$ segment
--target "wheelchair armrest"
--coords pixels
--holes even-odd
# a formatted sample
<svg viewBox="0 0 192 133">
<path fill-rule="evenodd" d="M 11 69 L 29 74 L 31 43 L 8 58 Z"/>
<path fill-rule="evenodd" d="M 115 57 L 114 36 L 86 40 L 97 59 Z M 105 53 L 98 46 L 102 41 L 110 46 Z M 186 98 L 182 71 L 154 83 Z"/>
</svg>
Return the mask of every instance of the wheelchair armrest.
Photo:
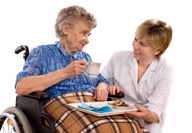
<svg viewBox="0 0 192 133">
<path fill-rule="evenodd" d="M 29 121 L 32 129 L 33 133 L 55 133 L 55 129 L 54 122 L 53 118 L 49 116 L 45 113 L 44 108 L 43 100 L 50 99 L 51 97 L 51 95 L 49 93 L 45 92 L 34 92 L 28 95 L 17 95 L 16 100 L 16 107 L 17 107 L 22 110 Z M 49 124 L 49 126 L 46 125 L 46 122 L 50 123 Z"/>
<path fill-rule="evenodd" d="M 124 96 L 124 92 L 120 92 L 118 93 L 114 94 L 116 95 L 112 95 L 109 93 L 108 97 L 121 98 L 125 97 Z"/>
<path fill-rule="evenodd" d="M 46 92 L 34 92 L 28 95 L 25 95 L 25 97 L 34 98 L 34 99 L 43 100 L 50 99 L 51 97 L 52 96 L 48 93 Z M 108 97 L 121 98 L 125 97 L 124 96 L 124 92 L 120 92 L 118 93 L 117 93 L 114 95 L 109 94 Z"/>
<path fill-rule="evenodd" d="M 34 92 L 28 95 L 25 95 L 25 97 L 34 98 L 34 99 L 43 100 L 50 99 L 51 97 L 51 95 L 49 93 L 45 92 Z"/>
<path fill-rule="evenodd" d="M 112 98 L 123 98 L 125 94 L 123 93 L 125 92 L 121 92 L 117 93 L 115 95 L 111 95 L 109 92 L 108 97 L 107 101 L 112 101 Z"/>
</svg>

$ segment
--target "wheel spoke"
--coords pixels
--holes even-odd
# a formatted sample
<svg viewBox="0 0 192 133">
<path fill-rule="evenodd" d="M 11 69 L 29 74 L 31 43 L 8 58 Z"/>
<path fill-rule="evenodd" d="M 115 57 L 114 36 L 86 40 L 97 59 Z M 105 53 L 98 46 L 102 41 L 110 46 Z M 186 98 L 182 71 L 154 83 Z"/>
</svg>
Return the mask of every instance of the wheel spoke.
<svg viewBox="0 0 192 133">
<path fill-rule="evenodd" d="M 3 129 L 0 130 L 0 133 L 13 133 L 11 132 L 16 133 L 14 132 L 19 133 L 32 133 L 32 131 L 29 123 L 26 116 L 25 115 L 19 108 L 15 107 L 10 107 L 5 110 L 4 111 L 1 115 L 0 113 L 0 121 L 2 118 L 4 119 L 0 122 L 3 122 L 2 126 Z"/>
<path fill-rule="evenodd" d="M 13 130 L 13 126 L 9 126 L 6 121 L 9 119 L 7 118 L 2 125 L 2 127 L 0 131 L 0 133 L 15 133 Z"/>
</svg>

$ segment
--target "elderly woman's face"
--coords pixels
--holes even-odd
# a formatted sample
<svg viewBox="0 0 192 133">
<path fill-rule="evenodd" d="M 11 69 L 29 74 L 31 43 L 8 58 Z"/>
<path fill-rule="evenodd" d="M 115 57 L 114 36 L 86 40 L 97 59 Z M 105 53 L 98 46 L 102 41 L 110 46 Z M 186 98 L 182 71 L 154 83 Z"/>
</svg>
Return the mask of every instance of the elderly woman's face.
<svg viewBox="0 0 192 133">
<path fill-rule="evenodd" d="M 149 45 L 148 45 L 145 37 L 141 38 L 135 38 L 132 43 L 133 47 L 133 54 L 134 58 L 140 61 L 142 61 L 146 62 L 151 60 L 161 51 L 158 51 L 153 48 Z"/>
<path fill-rule="evenodd" d="M 67 34 L 66 37 L 66 41 L 68 49 L 67 53 L 68 52 L 70 54 L 77 53 L 78 51 L 82 51 L 85 45 L 87 45 L 89 43 L 89 39 L 88 38 L 91 34 L 92 27 L 86 22 L 82 20 L 80 20 L 78 21 L 68 28 Z"/>
</svg>

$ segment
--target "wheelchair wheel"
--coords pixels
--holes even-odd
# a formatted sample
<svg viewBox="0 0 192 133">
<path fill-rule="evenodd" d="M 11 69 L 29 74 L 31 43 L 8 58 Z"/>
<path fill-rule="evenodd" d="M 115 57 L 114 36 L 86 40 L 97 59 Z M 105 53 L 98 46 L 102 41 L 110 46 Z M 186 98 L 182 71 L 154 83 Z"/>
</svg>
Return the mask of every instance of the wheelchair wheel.
<svg viewBox="0 0 192 133">
<path fill-rule="evenodd" d="M 5 110 L 4 111 L 1 115 L 0 113 L 0 133 L 10 133 L 8 132 L 15 133 L 32 133 L 31 127 L 25 115 L 19 108 L 15 107 L 10 107 Z"/>
</svg>

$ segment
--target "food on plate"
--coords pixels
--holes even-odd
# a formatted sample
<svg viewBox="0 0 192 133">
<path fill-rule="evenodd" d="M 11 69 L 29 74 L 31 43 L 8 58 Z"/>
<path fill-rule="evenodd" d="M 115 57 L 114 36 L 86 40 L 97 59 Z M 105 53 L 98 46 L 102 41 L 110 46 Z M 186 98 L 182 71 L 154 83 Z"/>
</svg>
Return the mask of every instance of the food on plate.
<svg viewBox="0 0 192 133">
<path fill-rule="evenodd" d="M 122 101 L 118 100 L 116 100 L 116 101 L 112 103 L 112 105 L 125 107 L 129 107 L 129 105 Z"/>
</svg>

